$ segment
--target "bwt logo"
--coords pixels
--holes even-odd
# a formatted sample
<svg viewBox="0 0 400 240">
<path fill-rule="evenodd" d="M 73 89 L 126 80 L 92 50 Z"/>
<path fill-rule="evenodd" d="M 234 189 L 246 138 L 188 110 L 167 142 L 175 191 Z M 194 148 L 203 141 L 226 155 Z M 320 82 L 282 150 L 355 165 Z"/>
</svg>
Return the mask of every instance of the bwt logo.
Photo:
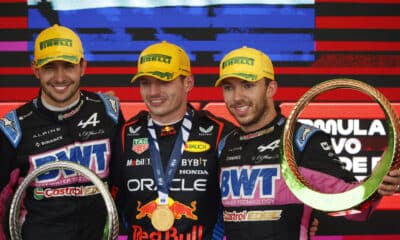
<svg viewBox="0 0 400 240">
<path fill-rule="evenodd" d="M 280 170 L 279 165 L 258 165 L 256 166 L 251 166 L 224 168 L 221 171 L 221 179 L 220 183 L 222 198 L 225 199 L 231 197 L 235 199 L 240 198 L 253 198 L 258 191 L 260 195 L 256 197 L 271 197 L 274 193 L 275 180 L 280 179 Z"/>
<path fill-rule="evenodd" d="M 55 161 L 69 161 L 80 164 L 91 169 L 94 172 L 100 177 L 108 175 L 108 162 L 111 154 L 109 140 L 105 139 L 106 140 L 101 140 L 82 143 L 77 142 L 71 145 L 29 157 L 32 165 L 31 171 L 47 163 Z M 77 173 L 75 171 L 64 169 L 52 170 L 37 177 L 36 184 L 41 184 L 64 180 L 70 178 L 76 177 Z"/>
</svg>

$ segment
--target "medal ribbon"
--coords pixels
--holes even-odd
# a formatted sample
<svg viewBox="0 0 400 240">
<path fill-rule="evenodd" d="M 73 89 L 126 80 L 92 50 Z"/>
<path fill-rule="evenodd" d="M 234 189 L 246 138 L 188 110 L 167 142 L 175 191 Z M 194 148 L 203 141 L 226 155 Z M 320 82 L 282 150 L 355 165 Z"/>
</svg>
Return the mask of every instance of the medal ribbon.
<svg viewBox="0 0 400 240">
<path fill-rule="evenodd" d="M 158 190 L 159 204 L 168 204 L 168 196 L 169 188 L 172 182 L 173 178 L 181 160 L 181 157 L 185 148 L 186 143 L 189 137 L 190 132 L 192 125 L 192 115 L 186 112 L 182 123 L 181 128 L 177 137 L 172 151 L 170 157 L 167 167 L 166 171 L 164 173 L 163 165 L 161 159 L 159 146 L 157 140 L 157 135 L 155 129 L 154 124 L 151 118 L 148 119 L 149 142 L 149 146 L 152 166 L 154 175 Z"/>
</svg>

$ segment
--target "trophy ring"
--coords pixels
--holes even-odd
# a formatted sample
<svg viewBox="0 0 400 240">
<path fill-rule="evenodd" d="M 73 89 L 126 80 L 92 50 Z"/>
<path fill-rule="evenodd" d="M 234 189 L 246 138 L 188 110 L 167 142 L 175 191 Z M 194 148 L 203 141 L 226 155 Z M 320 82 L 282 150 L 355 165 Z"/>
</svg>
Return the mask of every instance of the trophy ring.
<svg viewBox="0 0 400 240">
<path fill-rule="evenodd" d="M 97 187 L 104 200 L 107 211 L 108 217 L 106 225 L 104 229 L 104 234 L 103 239 L 114 240 L 118 238 L 119 226 L 118 216 L 115 204 L 111 195 L 105 185 L 99 177 L 89 169 L 79 164 L 68 161 L 57 161 L 48 163 L 36 169 L 26 176 L 15 192 L 11 204 L 9 219 L 10 236 L 12 240 L 22 240 L 21 225 L 19 222 L 19 212 L 23 194 L 32 181 L 40 175 L 51 170 L 60 169 L 67 169 L 75 171 L 87 178 Z"/>
<path fill-rule="evenodd" d="M 327 212 L 338 212 L 350 209 L 366 201 L 375 193 L 379 186 L 383 181 L 383 177 L 392 169 L 399 168 L 399 161 L 395 161 L 399 158 L 399 137 L 400 123 L 395 111 L 391 106 L 389 101 L 375 88 L 361 81 L 350 79 L 332 79 L 316 85 L 307 91 L 298 101 L 295 105 L 286 121 L 281 141 L 281 146 L 280 150 L 282 174 L 287 185 L 291 191 L 299 200 L 315 209 Z M 338 88 L 345 88 L 357 90 L 370 96 L 379 104 L 385 115 L 388 128 L 388 140 L 387 147 L 379 163 L 368 178 L 358 186 L 350 190 L 339 193 L 323 193 L 316 190 L 301 174 L 297 166 L 293 151 L 293 144 L 294 126 L 301 112 L 306 106 L 311 101 L 319 94 L 329 90 L 337 89 Z"/>
</svg>

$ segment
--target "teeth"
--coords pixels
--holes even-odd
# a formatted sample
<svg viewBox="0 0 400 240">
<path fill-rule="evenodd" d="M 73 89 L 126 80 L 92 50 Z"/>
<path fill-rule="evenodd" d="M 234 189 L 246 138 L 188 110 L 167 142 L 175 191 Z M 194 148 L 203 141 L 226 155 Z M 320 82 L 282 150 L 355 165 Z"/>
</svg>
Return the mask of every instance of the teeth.
<svg viewBox="0 0 400 240">
<path fill-rule="evenodd" d="M 66 86 L 57 86 L 55 87 L 57 90 L 61 90 L 59 91 L 66 89 Z"/>
<path fill-rule="evenodd" d="M 242 106 L 240 107 L 236 107 L 237 110 L 241 111 L 245 111 L 247 108 L 247 106 Z"/>
<path fill-rule="evenodd" d="M 151 100 L 152 103 L 157 103 L 155 104 L 160 103 L 163 101 L 159 100 Z"/>
</svg>

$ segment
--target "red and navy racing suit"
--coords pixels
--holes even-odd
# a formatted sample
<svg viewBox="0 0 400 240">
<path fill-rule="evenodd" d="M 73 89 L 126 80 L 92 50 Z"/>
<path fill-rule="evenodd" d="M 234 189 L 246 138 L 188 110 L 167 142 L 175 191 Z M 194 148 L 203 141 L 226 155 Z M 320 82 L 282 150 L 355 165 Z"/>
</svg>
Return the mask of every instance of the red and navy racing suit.
<svg viewBox="0 0 400 240">
<path fill-rule="evenodd" d="M 3 191 L 9 180 L 10 173 L 19 169 L 21 178 L 44 164 L 55 161 L 69 161 L 78 163 L 89 168 L 108 184 L 109 178 L 110 161 L 114 158 L 114 149 L 120 149 L 120 131 L 124 121 L 117 98 L 105 95 L 81 91 L 79 102 L 64 112 L 53 112 L 44 107 L 39 97 L 10 112 L 0 119 L 0 186 Z M 22 235 L 24 240 L 29 239 L 86 240 L 90 239 L 97 240 L 102 238 L 107 215 L 104 202 L 97 188 L 87 179 L 70 170 L 52 170 L 37 177 L 28 188 L 22 205 L 27 211 L 22 228 Z"/>
<path fill-rule="evenodd" d="M 157 205 L 155 201 L 158 197 L 152 166 L 152 162 L 150 158 L 148 124 L 149 113 L 145 111 L 141 112 L 126 123 L 123 129 L 123 160 L 118 167 L 120 172 L 114 171 L 112 175 L 116 174 L 116 184 L 113 188 L 113 194 L 118 197 L 116 203 L 122 215 L 121 217 L 128 232 L 128 239 L 138 240 L 153 239 L 189 239 L 193 240 L 212 239 L 212 233 L 217 217 L 217 209 L 220 204 L 220 196 L 218 182 L 217 144 L 220 138 L 227 132 L 232 129 L 233 125 L 204 111 L 194 111 L 189 105 L 188 110 L 193 112 L 191 131 L 179 164 L 172 181 L 169 191 L 170 202 L 169 207 L 174 215 L 175 220 L 174 224 L 169 230 L 162 232 L 155 230 L 151 223 L 151 216 Z M 160 151 L 161 160 L 165 169 L 182 121 L 169 126 L 160 126 L 155 124 L 156 133 Z"/>
<path fill-rule="evenodd" d="M 274 121 L 255 132 L 245 133 L 238 129 L 234 131 L 221 141 L 221 150 L 220 161 L 221 165 L 220 184 L 223 207 L 223 215 L 225 227 L 225 234 L 228 240 L 265 239 L 279 240 L 308 239 L 308 232 L 312 209 L 302 203 L 291 193 L 286 184 L 281 173 L 279 147 L 285 121 L 284 115 L 278 114 Z M 356 181 L 350 172 L 343 169 L 342 165 L 334 153 L 328 135 L 316 128 L 298 123 L 296 127 L 294 150 L 296 161 L 302 174 L 313 186 L 317 186 L 321 192 L 342 192 L 355 186 L 352 182 Z M 360 220 L 364 217 L 359 218 L 361 214 L 353 220 Z"/>
</svg>

